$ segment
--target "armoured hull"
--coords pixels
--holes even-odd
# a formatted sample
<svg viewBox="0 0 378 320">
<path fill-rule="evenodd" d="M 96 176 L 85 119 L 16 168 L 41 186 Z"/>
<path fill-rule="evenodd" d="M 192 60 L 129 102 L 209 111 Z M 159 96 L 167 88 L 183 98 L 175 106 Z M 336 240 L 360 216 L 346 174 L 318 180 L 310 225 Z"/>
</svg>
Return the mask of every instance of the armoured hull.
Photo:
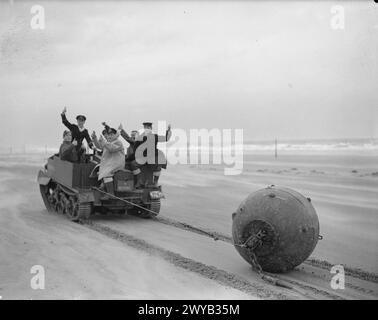
<svg viewBox="0 0 378 320">
<path fill-rule="evenodd" d="M 256 264 L 256 260 L 263 270 L 269 272 L 285 272 L 291 270 L 308 258 L 313 251 L 318 241 L 319 235 L 319 222 L 318 217 L 310 199 L 291 189 L 271 186 L 264 189 L 259 190 L 249 195 L 241 204 L 237 210 L 232 216 L 233 220 L 232 231 L 235 247 L 242 257 L 253 266 Z"/>
</svg>

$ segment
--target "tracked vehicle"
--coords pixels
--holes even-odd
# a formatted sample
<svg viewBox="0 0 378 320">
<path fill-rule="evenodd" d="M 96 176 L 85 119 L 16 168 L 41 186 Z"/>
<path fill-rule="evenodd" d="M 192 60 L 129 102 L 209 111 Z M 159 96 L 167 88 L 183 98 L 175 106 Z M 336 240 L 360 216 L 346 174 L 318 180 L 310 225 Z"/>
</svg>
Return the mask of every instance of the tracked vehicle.
<svg viewBox="0 0 378 320">
<path fill-rule="evenodd" d="M 56 154 L 49 158 L 44 170 L 40 170 L 38 176 L 38 181 L 43 201 L 48 211 L 55 211 L 59 213 L 64 214 L 70 219 L 74 221 L 90 218 L 92 214 L 99 213 L 103 214 L 110 213 L 131 214 L 146 218 L 150 218 L 160 214 L 161 198 L 164 198 L 161 186 L 156 186 L 152 184 L 152 169 L 150 165 L 145 165 L 141 167 L 143 184 L 143 188 L 136 189 L 132 172 L 126 169 L 116 172 L 113 177 L 114 183 L 114 197 L 101 190 L 97 175 L 97 166 L 100 160 L 93 155 L 87 155 L 84 163 L 73 163 L 61 160 Z"/>
<path fill-rule="evenodd" d="M 241 256 L 260 274 L 264 271 L 277 273 L 290 271 L 308 258 L 313 251 L 319 239 L 319 222 L 318 217 L 310 199 L 291 189 L 272 186 L 251 193 L 240 205 L 232 215 L 232 232 L 233 244 Z M 86 163 L 74 163 L 63 161 L 57 156 L 50 156 L 44 170 L 39 171 L 38 180 L 43 200 L 48 210 L 64 214 L 73 221 L 90 218 L 95 213 L 116 213 L 137 215 L 143 218 L 150 218 L 159 214 L 160 210 L 161 200 L 164 196 L 161 186 L 153 186 L 153 169 L 149 164 L 141 167 L 144 188 L 136 190 L 132 172 L 128 170 L 120 170 L 113 176 L 115 194 L 111 195 L 101 190 L 96 171 L 96 166 L 99 162 L 96 156 L 88 156 Z M 214 236 L 215 241 L 219 239 Z"/>
</svg>

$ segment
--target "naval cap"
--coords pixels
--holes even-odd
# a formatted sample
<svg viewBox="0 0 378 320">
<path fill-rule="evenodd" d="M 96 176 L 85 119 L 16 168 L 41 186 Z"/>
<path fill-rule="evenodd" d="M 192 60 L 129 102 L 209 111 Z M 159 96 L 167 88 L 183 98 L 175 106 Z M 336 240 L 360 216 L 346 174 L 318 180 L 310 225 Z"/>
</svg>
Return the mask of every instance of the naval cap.
<svg viewBox="0 0 378 320">
<path fill-rule="evenodd" d="M 79 120 L 86 121 L 86 117 L 83 115 L 77 115 L 76 119 Z"/>
</svg>

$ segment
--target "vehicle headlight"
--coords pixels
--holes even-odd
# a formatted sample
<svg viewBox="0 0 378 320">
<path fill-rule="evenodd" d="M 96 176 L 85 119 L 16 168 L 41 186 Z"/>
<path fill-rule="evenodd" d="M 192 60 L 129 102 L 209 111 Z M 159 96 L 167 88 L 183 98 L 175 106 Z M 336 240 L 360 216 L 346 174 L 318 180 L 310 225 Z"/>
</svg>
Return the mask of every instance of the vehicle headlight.
<svg viewBox="0 0 378 320">
<path fill-rule="evenodd" d="M 162 192 L 158 191 L 151 191 L 150 194 L 151 199 L 157 199 L 164 198 L 164 194 Z"/>
</svg>

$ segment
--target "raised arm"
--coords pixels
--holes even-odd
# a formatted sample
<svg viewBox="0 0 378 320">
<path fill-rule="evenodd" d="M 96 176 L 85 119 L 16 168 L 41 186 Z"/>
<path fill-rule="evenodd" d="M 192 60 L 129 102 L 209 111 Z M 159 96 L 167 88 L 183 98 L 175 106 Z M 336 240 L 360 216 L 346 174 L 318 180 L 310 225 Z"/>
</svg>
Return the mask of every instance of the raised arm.
<svg viewBox="0 0 378 320">
<path fill-rule="evenodd" d="M 172 133 L 171 130 L 171 126 L 169 123 L 168 128 L 166 132 L 166 141 L 169 141 L 171 137 Z"/>
<path fill-rule="evenodd" d="M 158 142 L 168 142 L 170 139 L 172 134 L 171 130 L 171 126 L 169 125 L 168 124 L 168 129 L 166 130 L 166 134 L 165 136 L 161 135 L 158 135 Z"/>
<path fill-rule="evenodd" d="M 120 135 L 131 145 L 135 144 L 134 143 L 134 142 L 124 129 L 121 129 L 120 131 Z"/>
<path fill-rule="evenodd" d="M 93 131 L 91 138 L 92 136 L 92 140 L 94 144 L 96 147 L 97 148 L 101 150 L 102 150 L 102 148 L 96 135 L 95 131 Z"/>
<path fill-rule="evenodd" d="M 66 111 L 66 107 L 65 107 L 62 112 L 61 114 L 62 122 L 71 132 L 73 129 L 74 125 L 73 125 L 67 120 L 66 115 L 65 116 L 67 109 Z"/>
</svg>

